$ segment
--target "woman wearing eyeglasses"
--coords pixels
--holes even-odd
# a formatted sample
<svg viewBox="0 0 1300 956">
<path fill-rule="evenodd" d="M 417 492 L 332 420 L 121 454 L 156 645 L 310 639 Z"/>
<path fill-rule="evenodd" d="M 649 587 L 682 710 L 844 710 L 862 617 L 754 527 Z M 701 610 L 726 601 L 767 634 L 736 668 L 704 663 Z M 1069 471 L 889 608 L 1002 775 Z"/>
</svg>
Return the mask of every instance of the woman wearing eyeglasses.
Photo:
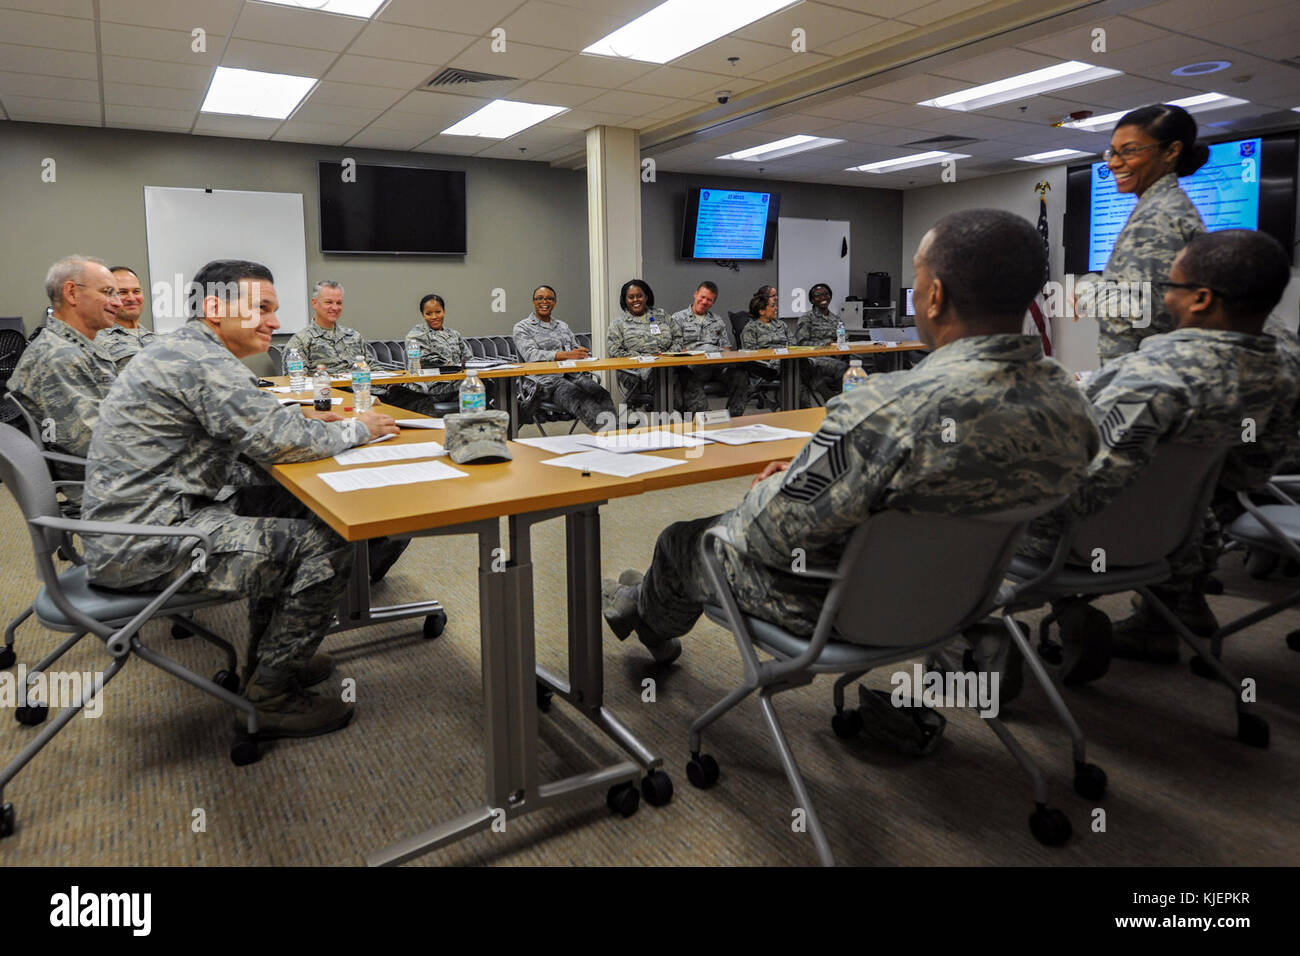
<svg viewBox="0 0 1300 956">
<path fill-rule="evenodd" d="M 1197 141 L 1196 121 L 1181 107 L 1158 103 L 1129 112 L 1118 121 L 1104 155 L 1118 191 L 1138 195 L 1138 201 L 1115 242 L 1093 301 L 1082 309 L 1099 320 L 1099 353 L 1103 363 L 1138 349 L 1143 338 L 1173 329 L 1173 320 L 1163 306 L 1163 286 L 1175 257 L 1193 237 L 1206 231 L 1200 215 L 1179 184 L 1179 177 L 1191 175 L 1209 159 L 1209 147 Z"/>
</svg>

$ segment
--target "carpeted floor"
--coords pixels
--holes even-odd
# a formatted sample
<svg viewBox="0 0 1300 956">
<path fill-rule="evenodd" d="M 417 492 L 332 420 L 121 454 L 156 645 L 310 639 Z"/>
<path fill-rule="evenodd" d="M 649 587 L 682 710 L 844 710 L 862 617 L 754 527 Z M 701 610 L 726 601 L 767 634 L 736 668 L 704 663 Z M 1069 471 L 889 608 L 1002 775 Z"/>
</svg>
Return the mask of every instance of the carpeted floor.
<svg viewBox="0 0 1300 956">
<path fill-rule="evenodd" d="M 417 540 L 375 594 L 384 604 L 438 596 L 451 618 L 440 640 L 423 641 L 418 619 L 327 638 L 343 674 L 357 680 L 357 718 L 347 730 L 321 739 L 276 743 L 258 763 L 241 769 L 229 763 L 230 713 L 223 705 L 135 659 L 108 688 L 99 719 L 76 718 L 3 794 L 17 806 L 18 831 L 0 843 L 0 865 L 357 865 L 366 853 L 465 811 L 481 802 L 483 763 L 475 545 L 464 537 Z M 1229 691 L 1177 667 L 1116 661 L 1105 681 L 1065 696 L 1089 738 L 1090 757 L 1110 774 L 1103 828 L 1092 804 L 1072 792 L 1068 740 L 1036 685 L 1003 711 L 1008 725 L 1048 774 L 1052 802 L 1071 817 L 1075 837 L 1062 849 L 1043 848 L 1027 832 L 1032 803 L 1027 779 L 994 736 L 972 713 L 948 711 L 948 733 L 932 756 L 911 760 L 864 739 L 844 743 L 831 732 L 830 679 L 779 696 L 778 709 L 841 864 L 1293 865 L 1300 861 L 1300 655 L 1287 649 L 1283 635 L 1300 625 L 1295 609 L 1230 640 L 1224 658 L 1237 673 L 1257 680 L 1261 712 L 1272 725 L 1272 747 L 1260 751 L 1238 743 Z M 600 796 L 510 821 L 504 833 L 486 832 L 426 857 L 412 865 L 804 865 L 816 861 L 808 836 L 792 831 L 793 799 L 752 699 L 716 725 L 706 744 L 722 766 L 722 780 L 710 791 L 695 791 L 685 779 L 686 730 L 693 717 L 732 687 L 741 667 L 728 633 L 703 621 L 689 637 L 680 662 L 659 670 L 636 642 L 606 641 L 606 702 L 632 730 L 664 755 L 677 792 L 664 809 L 645 805 L 628 820 L 609 813 Z M 674 520 L 723 510 L 740 498 L 748 478 L 615 501 L 602 509 L 604 573 L 647 564 L 657 529 Z M 534 544 L 538 661 L 563 672 L 565 648 L 563 523 L 555 520 L 536 529 Z M 612 754 L 571 711 L 558 703 L 541 720 L 543 776 L 577 772 Z M 28 540 L 11 497 L 0 491 L 0 610 L 7 621 L 31 600 L 34 588 Z M 1251 581 L 1231 555 L 1222 566 L 1228 593 L 1210 600 L 1222 619 L 1231 619 L 1300 581 Z M 221 665 L 218 654 L 197 640 L 173 641 L 157 623 L 146 628 L 146 642 L 205 674 Z M 242 646 L 247 634 L 241 605 L 200 613 L 200 619 Z M 28 621 L 18 634 L 19 661 L 35 662 L 55 638 Z M 35 732 L 0 712 L 0 755 L 9 760 Z M 66 657 L 66 669 L 95 670 L 107 663 L 101 646 L 87 640 Z M 656 701 L 642 703 L 642 680 L 656 679 Z M 1100 604 L 1117 617 L 1127 608 L 1127 596 Z M 867 683 L 888 688 L 883 671 Z"/>
</svg>

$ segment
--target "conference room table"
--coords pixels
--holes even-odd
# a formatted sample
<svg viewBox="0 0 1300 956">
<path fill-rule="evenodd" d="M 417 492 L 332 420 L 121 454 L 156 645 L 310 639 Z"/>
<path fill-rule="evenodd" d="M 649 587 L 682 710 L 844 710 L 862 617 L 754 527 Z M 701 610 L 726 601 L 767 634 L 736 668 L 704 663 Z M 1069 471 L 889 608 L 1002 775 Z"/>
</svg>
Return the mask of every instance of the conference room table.
<svg viewBox="0 0 1300 956">
<path fill-rule="evenodd" d="M 555 455 L 532 446 L 510 441 L 511 462 L 455 466 L 466 477 L 336 493 L 320 476 L 343 468 L 332 460 L 275 466 L 272 476 L 346 540 L 357 543 L 376 536 L 412 534 L 472 534 L 478 538 L 479 621 L 484 701 L 485 791 L 483 802 L 459 816 L 368 854 L 368 865 L 396 865 L 490 827 L 496 820 L 519 816 L 599 790 L 637 801 L 636 783 L 644 775 L 661 774 L 662 758 L 632 734 L 604 704 L 599 506 L 609 500 L 661 489 L 758 473 L 768 461 L 792 459 L 808 440 L 803 437 L 743 445 L 711 444 L 653 452 L 682 464 L 628 478 L 542 464 Z M 558 675 L 535 665 L 531 529 L 535 524 L 562 517 L 566 524 L 568 631 L 568 674 Z M 546 690 L 569 704 L 626 754 L 626 759 L 557 780 L 541 781 L 537 761 L 539 696 Z M 726 427 L 762 422 L 812 434 L 826 414 L 821 407 L 739 418 Z M 379 447 L 441 441 L 441 430 L 406 430 Z M 506 518 L 506 548 L 502 544 L 500 521 Z"/>
<path fill-rule="evenodd" d="M 517 437 L 519 424 L 518 405 L 519 382 L 524 376 L 586 371 L 591 372 L 643 369 L 650 366 L 654 371 L 655 410 L 666 412 L 674 409 L 674 369 L 684 366 L 715 365 L 776 359 L 781 361 L 780 398 L 782 409 L 798 409 L 802 371 L 799 359 L 872 355 L 893 355 L 926 350 L 927 346 L 920 342 L 902 341 L 897 342 L 851 342 L 842 348 L 834 345 L 816 348 L 796 346 L 780 349 L 744 350 L 615 358 L 600 358 L 532 363 L 514 363 L 506 366 L 475 369 L 480 378 L 499 387 L 499 407 L 509 412 L 508 437 Z M 401 372 L 372 373 L 372 386 L 377 388 L 392 384 L 427 383 L 464 380 L 466 372 L 430 373 L 414 376 Z M 332 376 L 331 383 L 335 387 L 349 385 L 350 377 Z M 288 384 L 286 375 L 270 378 L 278 387 Z"/>
</svg>

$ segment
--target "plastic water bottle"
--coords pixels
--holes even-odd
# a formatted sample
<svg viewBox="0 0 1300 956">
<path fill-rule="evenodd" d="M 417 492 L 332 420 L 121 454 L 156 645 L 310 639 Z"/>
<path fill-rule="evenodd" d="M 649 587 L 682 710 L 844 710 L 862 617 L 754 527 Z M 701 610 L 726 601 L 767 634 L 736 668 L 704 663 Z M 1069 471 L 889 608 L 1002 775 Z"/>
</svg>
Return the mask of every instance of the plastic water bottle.
<svg viewBox="0 0 1300 956">
<path fill-rule="evenodd" d="M 354 409 L 357 414 L 362 414 L 370 411 L 373 403 L 371 392 L 371 371 L 364 357 L 359 355 L 355 359 L 351 369 L 351 378 L 354 397 Z"/>
<path fill-rule="evenodd" d="M 331 387 L 330 377 L 324 364 L 317 364 L 313 380 L 313 406 L 316 411 L 331 411 L 332 401 L 330 393 Z"/>
<path fill-rule="evenodd" d="M 285 357 L 285 364 L 288 372 L 290 389 L 294 392 L 301 392 L 306 390 L 307 384 L 305 373 L 305 365 L 302 356 L 296 348 L 290 348 Z"/>
<path fill-rule="evenodd" d="M 408 338 L 405 343 L 406 353 L 406 371 L 408 375 L 418 376 L 422 373 L 421 366 L 421 352 L 418 340 L 414 338 Z"/>
<path fill-rule="evenodd" d="M 486 410 L 487 404 L 485 387 L 473 369 L 469 369 L 459 388 L 459 411 L 463 413 Z"/>
<path fill-rule="evenodd" d="M 848 370 L 844 374 L 842 382 L 842 393 L 846 394 L 867 382 L 868 376 L 863 370 L 861 359 L 854 359 L 850 361 Z"/>
<path fill-rule="evenodd" d="M 837 318 L 836 329 L 836 342 L 837 346 L 842 348 L 848 345 L 848 340 L 847 331 L 842 320 L 843 319 Z"/>
</svg>

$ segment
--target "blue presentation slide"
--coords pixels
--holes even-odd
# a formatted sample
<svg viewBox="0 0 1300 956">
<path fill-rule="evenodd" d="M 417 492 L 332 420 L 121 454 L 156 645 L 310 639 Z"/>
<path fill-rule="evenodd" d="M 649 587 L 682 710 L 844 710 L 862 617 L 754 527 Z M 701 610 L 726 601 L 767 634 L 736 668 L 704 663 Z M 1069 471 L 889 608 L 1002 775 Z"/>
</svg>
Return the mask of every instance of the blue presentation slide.
<svg viewBox="0 0 1300 956">
<path fill-rule="evenodd" d="M 1257 229 L 1259 213 L 1259 169 L 1261 140 L 1257 138 L 1211 145 L 1209 161 L 1192 176 L 1180 178 L 1180 184 L 1197 209 L 1209 231 L 1231 228 Z M 1118 235 L 1137 202 L 1136 195 L 1118 193 L 1112 175 L 1105 162 L 1092 163 L 1092 179 L 1088 269 L 1093 272 L 1102 272 Z"/>
<path fill-rule="evenodd" d="M 703 189 L 700 193 L 694 250 L 695 258 L 730 259 L 762 259 L 771 193 Z"/>
</svg>

